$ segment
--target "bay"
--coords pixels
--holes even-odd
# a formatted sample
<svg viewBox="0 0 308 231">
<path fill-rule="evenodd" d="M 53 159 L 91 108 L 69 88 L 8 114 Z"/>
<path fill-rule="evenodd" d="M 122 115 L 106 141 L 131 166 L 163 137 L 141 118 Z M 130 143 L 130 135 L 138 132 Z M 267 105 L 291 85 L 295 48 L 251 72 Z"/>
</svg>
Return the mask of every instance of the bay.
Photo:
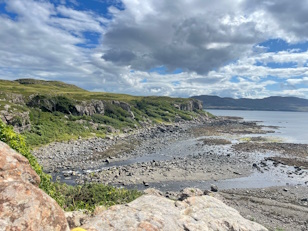
<svg viewBox="0 0 308 231">
<path fill-rule="evenodd" d="M 292 143 L 299 143 L 308 144 L 308 112 L 297 112 L 275 111 L 258 111 L 236 110 L 206 110 L 214 115 L 219 116 L 233 116 L 242 117 L 246 121 L 258 121 L 258 124 L 269 126 L 278 126 L 279 128 L 272 134 L 269 136 L 275 136 L 281 138 L 283 142 Z"/>
</svg>

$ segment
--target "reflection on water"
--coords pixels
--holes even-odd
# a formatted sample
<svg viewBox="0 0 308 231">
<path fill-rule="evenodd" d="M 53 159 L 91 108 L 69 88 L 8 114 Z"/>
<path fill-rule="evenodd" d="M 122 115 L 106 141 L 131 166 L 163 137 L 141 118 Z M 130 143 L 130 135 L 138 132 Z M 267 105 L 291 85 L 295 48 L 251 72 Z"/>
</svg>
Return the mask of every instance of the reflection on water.
<svg viewBox="0 0 308 231">
<path fill-rule="evenodd" d="M 233 110 L 206 110 L 214 115 L 221 116 L 235 116 L 244 118 L 244 120 L 249 121 L 263 121 L 258 123 L 260 124 L 268 126 L 278 126 L 279 128 L 274 134 L 270 134 L 270 136 L 275 136 L 282 137 L 285 142 L 294 143 L 303 143 L 308 144 L 308 125 L 307 121 L 308 117 L 308 112 L 296 112 L 274 111 L 255 111 Z"/>
</svg>

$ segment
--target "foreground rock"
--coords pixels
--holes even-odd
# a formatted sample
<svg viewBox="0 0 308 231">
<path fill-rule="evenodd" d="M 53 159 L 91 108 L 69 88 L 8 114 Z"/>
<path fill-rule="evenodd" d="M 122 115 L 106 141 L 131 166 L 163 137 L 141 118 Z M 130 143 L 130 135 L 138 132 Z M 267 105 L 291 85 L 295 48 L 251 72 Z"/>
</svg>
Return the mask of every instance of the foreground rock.
<svg viewBox="0 0 308 231">
<path fill-rule="evenodd" d="M 8 146 L 0 141 L 0 221 L 0 230 L 49 230 L 64 231 L 69 230 L 63 211 L 56 202 L 40 189 L 38 187 L 40 180 L 39 176 L 32 170 L 27 159 L 8 147 Z"/>
<path fill-rule="evenodd" d="M 254 222 L 245 219 L 235 210 L 227 206 L 219 200 L 209 196 L 196 196 L 190 197 L 182 201 L 173 201 L 160 196 L 150 195 L 145 195 L 128 204 L 113 206 L 107 210 L 89 220 L 86 224 L 81 227 L 89 231 L 126 230 L 163 230 L 167 231 L 186 230 L 237 230 L 239 231 L 252 230 L 256 231 L 267 230 L 266 228 Z"/>
</svg>

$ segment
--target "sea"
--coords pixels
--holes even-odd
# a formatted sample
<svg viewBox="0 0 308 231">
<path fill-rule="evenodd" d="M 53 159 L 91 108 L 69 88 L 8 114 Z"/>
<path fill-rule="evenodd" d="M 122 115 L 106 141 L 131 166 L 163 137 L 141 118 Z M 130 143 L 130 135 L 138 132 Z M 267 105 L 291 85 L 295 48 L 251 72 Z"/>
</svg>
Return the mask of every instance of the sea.
<svg viewBox="0 0 308 231">
<path fill-rule="evenodd" d="M 206 110 L 214 115 L 219 116 L 233 116 L 242 117 L 246 121 L 258 121 L 258 124 L 268 126 L 276 126 L 279 128 L 274 129 L 275 133 L 267 134 L 278 138 L 283 142 L 290 143 L 297 143 L 308 144 L 308 112 L 300 112 L 278 111 L 258 111 L 236 110 Z"/>
</svg>

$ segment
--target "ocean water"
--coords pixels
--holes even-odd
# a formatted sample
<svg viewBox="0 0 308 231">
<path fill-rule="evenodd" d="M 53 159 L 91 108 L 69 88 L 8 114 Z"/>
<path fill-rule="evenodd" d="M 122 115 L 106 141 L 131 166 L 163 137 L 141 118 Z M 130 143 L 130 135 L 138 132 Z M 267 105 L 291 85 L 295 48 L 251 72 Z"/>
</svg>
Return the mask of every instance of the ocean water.
<svg viewBox="0 0 308 231">
<path fill-rule="evenodd" d="M 244 120 L 249 121 L 258 121 L 258 124 L 269 126 L 277 126 L 280 128 L 275 129 L 275 133 L 268 135 L 281 138 L 283 142 L 294 143 L 301 143 L 308 144 L 308 112 L 296 112 L 274 111 L 256 111 L 234 110 L 206 110 L 209 112 L 217 116 L 236 116 L 244 118 Z"/>
</svg>

